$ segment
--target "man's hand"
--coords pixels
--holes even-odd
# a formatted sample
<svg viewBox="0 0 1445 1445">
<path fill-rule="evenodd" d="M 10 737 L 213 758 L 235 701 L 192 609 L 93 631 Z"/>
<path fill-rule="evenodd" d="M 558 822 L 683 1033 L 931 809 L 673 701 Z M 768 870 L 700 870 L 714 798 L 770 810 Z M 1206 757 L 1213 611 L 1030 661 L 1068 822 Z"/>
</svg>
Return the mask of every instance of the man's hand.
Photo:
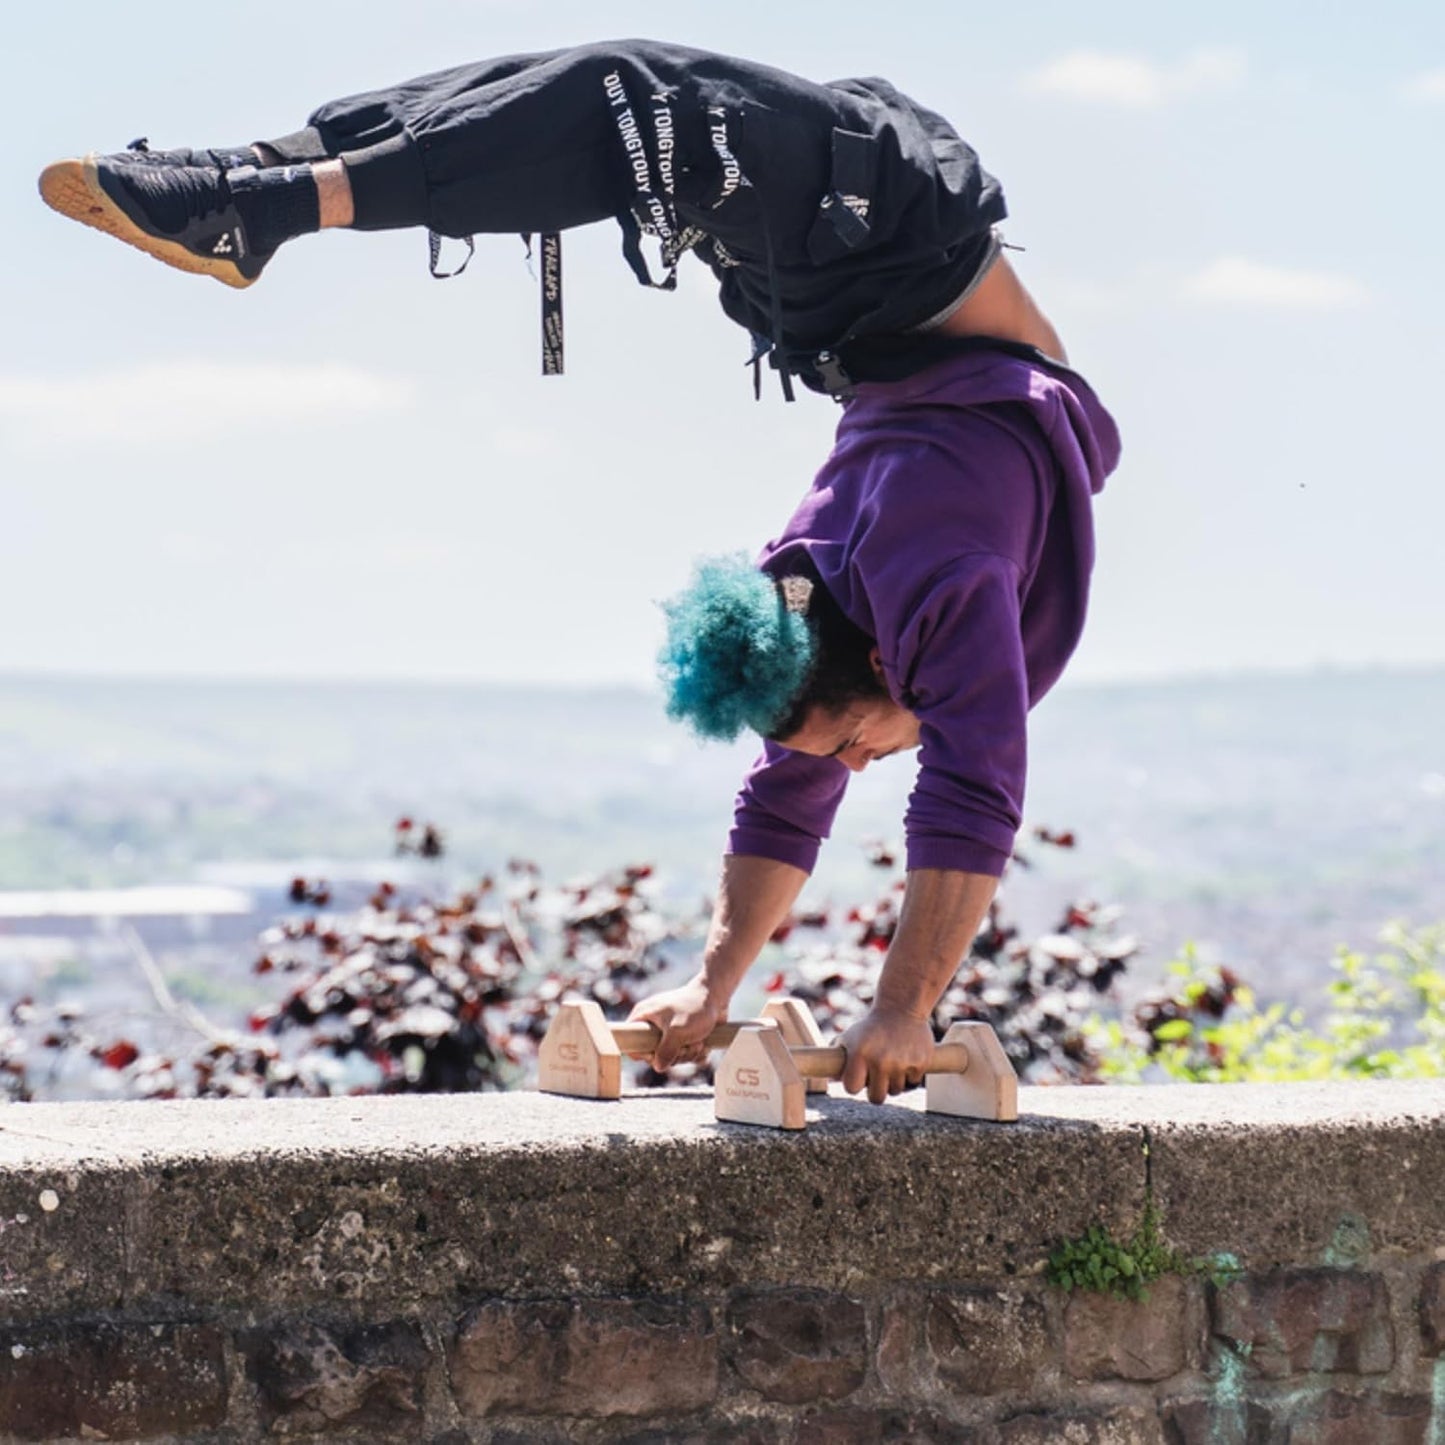
<svg viewBox="0 0 1445 1445">
<path fill-rule="evenodd" d="M 627 1021 L 652 1023 L 662 1030 L 662 1037 L 651 1062 L 655 1071 L 662 1073 L 677 1063 L 699 1063 L 707 1056 L 702 1041 L 726 1015 L 726 1008 L 715 1002 L 700 979 L 694 978 L 681 986 L 647 998 L 634 1007 Z"/>
<path fill-rule="evenodd" d="M 841 1081 L 846 1092 L 857 1093 L 867 1087 L 869 1101 L 879 1105 L 889 1096 L 921 1083 L 934 1047 L 934 1037 L 930 1024 L 910 1013 L 890 1011 L 875 1004 L 867 1015 L 845 1033 L 840 1041 L 848 1056 Z"/>
<path fill-rule="evenodd" d="M 867 1089 L 870 1102 L 881 1103 L 889 1095 L 922 1082 L 934 1043 L 929 1019 L 975 937 L 997 886 L 996 877 L 959 871 L 918 869 L 909 872 L 897 930 L 889 947 L 870 1012 L 841 1038 L 848 1055 L 842 1081 L 849 1093 Z"/>
</svg>

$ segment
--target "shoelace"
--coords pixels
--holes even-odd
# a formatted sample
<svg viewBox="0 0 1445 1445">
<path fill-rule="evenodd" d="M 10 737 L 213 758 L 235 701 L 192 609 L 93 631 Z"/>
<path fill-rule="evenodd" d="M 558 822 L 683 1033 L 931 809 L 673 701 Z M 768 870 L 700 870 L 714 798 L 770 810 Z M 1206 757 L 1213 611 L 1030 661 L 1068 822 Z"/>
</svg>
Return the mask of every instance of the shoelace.
<svg viewBox="0 0 1445 1445">
<path fill-rule="evenodd" d="M 118 154 L 118 159 L 131 160 L 137 164 L 214 168 L 222 172 L 242 166 L 259 164 L 254 154 L 245 149 L 210 149 L 196 150 L 185 148 L 154 150 L 145 136 L 129 141 L 124 152 Z"/>
</svg>

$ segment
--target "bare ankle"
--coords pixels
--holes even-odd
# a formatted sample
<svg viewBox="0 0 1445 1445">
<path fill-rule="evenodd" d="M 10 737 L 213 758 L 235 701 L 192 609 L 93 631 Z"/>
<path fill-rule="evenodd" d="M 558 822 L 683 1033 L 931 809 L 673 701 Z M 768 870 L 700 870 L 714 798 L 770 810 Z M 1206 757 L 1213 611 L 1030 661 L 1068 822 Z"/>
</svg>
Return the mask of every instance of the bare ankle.
<svg viewBox="0 0 1445 1445">
<path fill-rule="evenodd" d="M 313 163 L 311 168 L 318 192 L 321 228 L 347 227 L 353 224 L 355 212 L 350 182 L 343 160 L 336 159 Z"/>
</svg>

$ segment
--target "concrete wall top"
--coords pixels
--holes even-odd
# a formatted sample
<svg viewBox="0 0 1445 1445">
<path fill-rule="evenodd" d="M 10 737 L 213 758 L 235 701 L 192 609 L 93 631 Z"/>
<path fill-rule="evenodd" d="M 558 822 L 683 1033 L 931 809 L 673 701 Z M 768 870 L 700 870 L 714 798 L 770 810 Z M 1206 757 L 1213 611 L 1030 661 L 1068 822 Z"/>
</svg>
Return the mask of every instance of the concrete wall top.
<svg viewBox="0 0 1445 1445">
<path fill-rule="evenodd" d="M 908 1098 L 880 1109 L 839 1097 L 810 1099 L 810 1127 L 800 1135 L 716 1123 L 706 1092 L 661 1090 L 606 1104 L 528 1094 L 283 1101 L 13 1105 L 0 1109 L 0 1298 L 10 1319 L 122 1309 L 154 1297 L 203 1308 L 309 1307 L 386 1294 L 395 1309 L 469 1297 L 667 1292 L 779 1283 L 845 1290 L 864 1280 L 969 1280 L 1038 1274 L 1052 1245 L 1097 1223 L 1126 1234 L 1136 1226 L 1151 1187 L 1169 1240 L 1185 1253 L 1231 1252 L 1250 1270 L 1337 1262 L 1342 1240 L 1373 1256 L 1445 1249 L 1445 1083 L 1024 1089 L 1017 1124 L 985 1124 L 927 1116 Z"/>
</svg>

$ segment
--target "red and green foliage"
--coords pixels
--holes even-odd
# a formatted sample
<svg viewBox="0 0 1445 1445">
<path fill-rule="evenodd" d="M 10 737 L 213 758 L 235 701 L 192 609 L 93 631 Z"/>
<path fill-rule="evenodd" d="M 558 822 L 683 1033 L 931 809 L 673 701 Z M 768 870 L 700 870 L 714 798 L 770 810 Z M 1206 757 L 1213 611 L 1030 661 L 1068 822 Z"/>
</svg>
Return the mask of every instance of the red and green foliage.
<svg viewBox="0 0 1445 1445">
<path fill-rule="evenodd" d="M 275 999 L 237 1028 L 219 1027 L 184 1005 L 185 1020 L 200 1039 L 191 1049 L 157 1055 L 87 1020 L 76 1008 L 44 1009 L 25 999 L 12 1007 L 9 1029 L 0 1029 L 0 1078 L 13 1099 L 43 1096 L 42 1060 L 85 1058 L 130 1097 L 264 1097 L 350 1093 L 505 1089 L 526 1082 L 554 1003 L 565 994 L 594 999 L 615 1019 L 695 959 L 707 911 L 670 908 L 662 902 L 650 866 L 627 866 L 580 882 L 549 886 L 535 863 L 515 859 L 500 873 L 443 900 L 414 896 L 384 882 L 352 913 L 332 912 L 333 890 L 324 880 L 295 878 L 288 895 L 297 912 L 263 934 L 254 973 L 279 985 Z M 1042 1081 L 1088 1080 L 1097 1072 L 1082 1026 L 1138 946 L 1112 932 L 1116 913 L 1084 902 L 1067 906 L 1054 933 L 1025 940 L 997 900 L 966 964 L 938 1009 L 937 1023 L 979 1018 L 994 1024 L 1023 1078 Z M 880 845 L 870 856 L 883 878 L 876 899 L 848 910 L 799 912 L 779 929 L 770 950 L 767 990 L 795 993 L 811 1005 L 825 1030 L 840 1032 L 865 1010 L 897 922 L 903 882 L 895 855 Z M 441 831 L 403 819 L 396 828 L 397 851 L 435 859 L 445 851 Z M 651 1084 L 707 1078 L 707 1069 L 684 1065 L 665 1078 L 641 1066 L 637 1082 Z M 1073 837 L 1037 831 L 1036 840 L 1050 846 L 1072 847 Z"/>
</svg>

